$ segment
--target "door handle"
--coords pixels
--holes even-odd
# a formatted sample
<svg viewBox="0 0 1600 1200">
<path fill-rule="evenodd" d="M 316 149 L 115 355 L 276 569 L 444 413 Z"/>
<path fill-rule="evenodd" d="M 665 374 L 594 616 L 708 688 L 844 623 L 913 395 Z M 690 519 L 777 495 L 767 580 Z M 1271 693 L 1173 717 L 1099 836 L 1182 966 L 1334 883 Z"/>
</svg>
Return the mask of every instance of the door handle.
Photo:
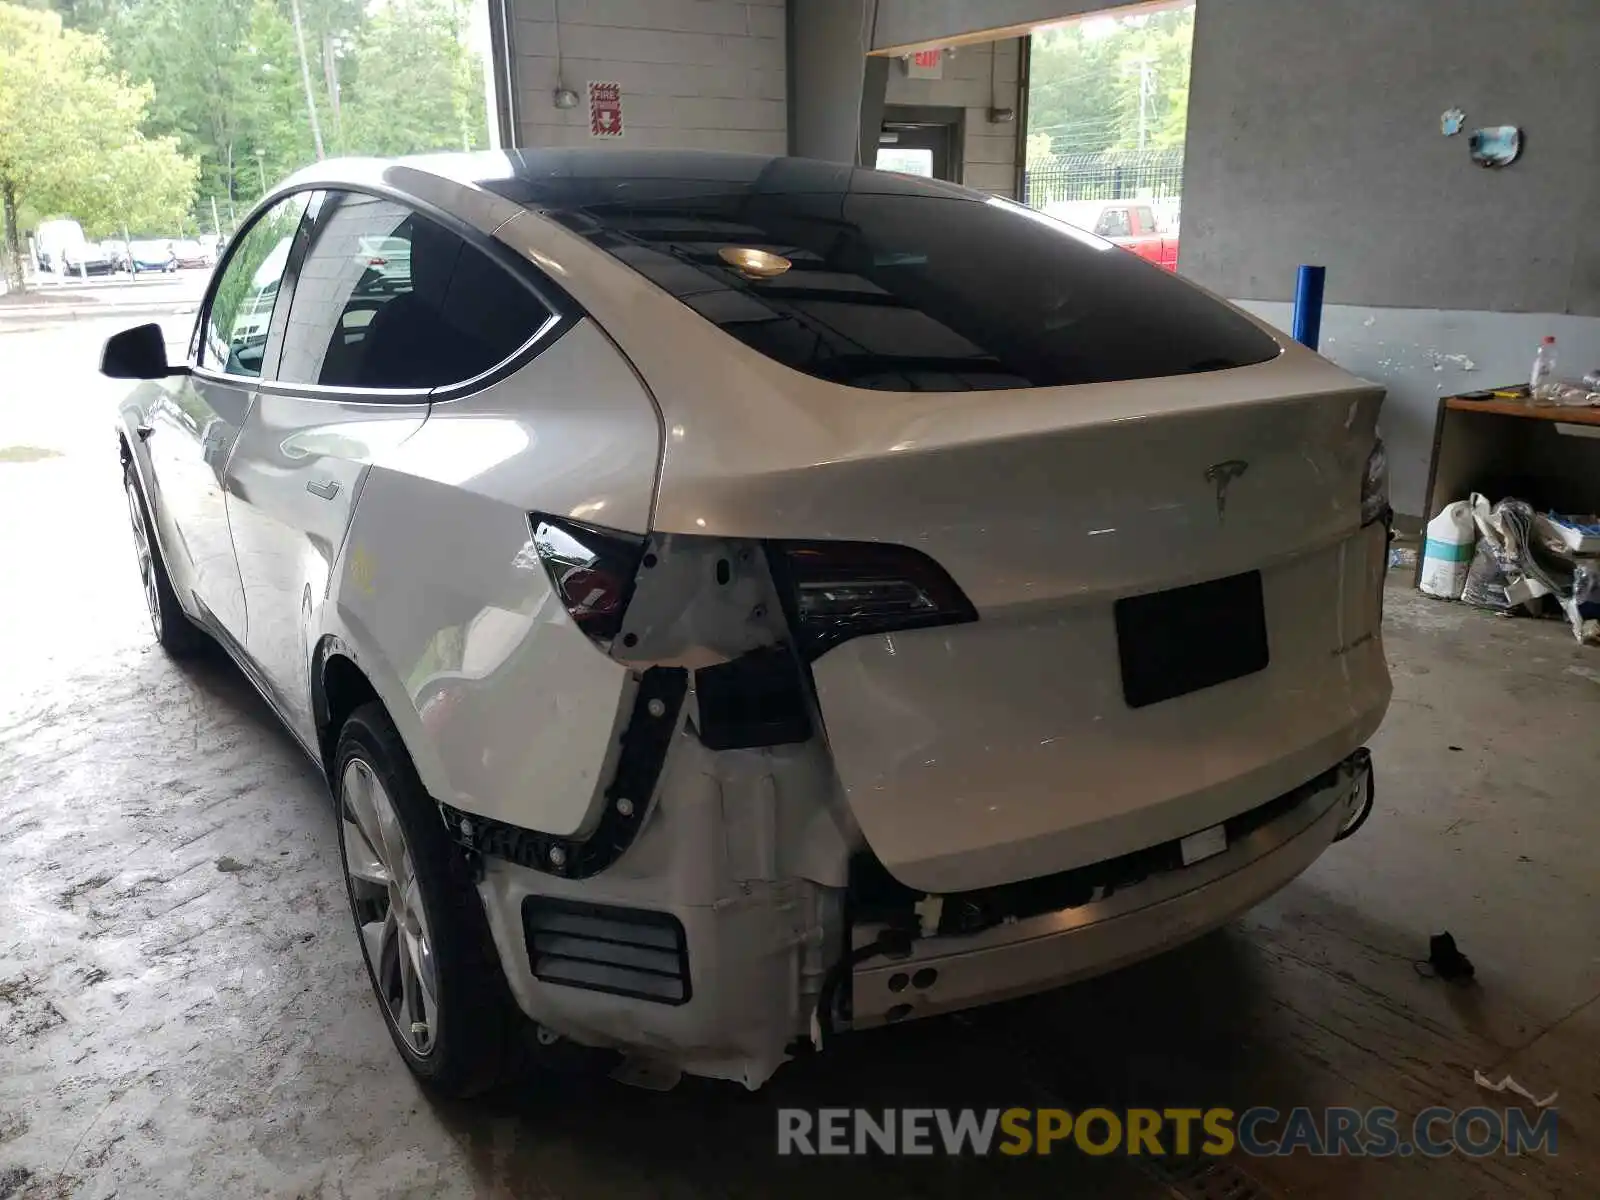
<svg viewBox="0 0 1600 1200">
<path fill-rule="evenodd" d="M 142 441 L 147 441 L 154 431 L 154 427 L 146 423 L 141 423 L 135 426 L 135 431 L 138 437 Z"/>
<path fill-rule="evenodd" d="M 309 480 L 305 486 L 307 491 L 320 498 L 327 500 L 335 499 L 339 491 L 339 484 L 332 480 Z"/>
</svg>

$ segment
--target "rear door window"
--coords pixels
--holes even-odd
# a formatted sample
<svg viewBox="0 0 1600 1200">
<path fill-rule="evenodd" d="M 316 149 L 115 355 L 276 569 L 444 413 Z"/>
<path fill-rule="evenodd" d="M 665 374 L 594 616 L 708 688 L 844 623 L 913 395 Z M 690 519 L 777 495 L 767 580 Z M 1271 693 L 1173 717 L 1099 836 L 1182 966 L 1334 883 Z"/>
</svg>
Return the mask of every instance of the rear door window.
<svg viewBox="0 0 1600 1200">
<path fill-rule="evenodd" d="M 393 200 L 359 193 L 331 191 L 324 196 L 311 228 L 309 247 L 296 280 L 278 375 L 280 382 L 386 390 L 428 389 L 462 382 L 485 373 L 512 356 L 544 327 L 552 312 L 521 280 L 445 226 Z"/>
<path fill-rule="evenodd" d="M 778 158 L 747 179 L 688 178 L 614 168 L 592 178 L 572 177 L 518 196 L 632 267 L 746 345 L 800 372 L 855 387 L 895 391 L 1023 388 L 1179 375 L 1258 363 L 1280 352 L 1275 340 L 1240 313 L 1123 249 L 1027 208 L 930 181 Z"/>
</svg>

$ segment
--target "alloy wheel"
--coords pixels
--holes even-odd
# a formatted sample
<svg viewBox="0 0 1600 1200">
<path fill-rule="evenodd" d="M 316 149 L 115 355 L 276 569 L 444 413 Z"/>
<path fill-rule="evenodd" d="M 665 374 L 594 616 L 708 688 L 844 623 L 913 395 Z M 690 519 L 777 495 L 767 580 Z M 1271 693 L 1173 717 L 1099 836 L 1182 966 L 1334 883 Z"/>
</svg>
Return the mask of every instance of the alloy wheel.
<svg viewBox="0 0 1600 1200">
<path fill-rule="evenodd" d="M 162 618 L 158 582 L 151 538 L 144 517 L 143 506 L 136 485 L 130 479 L 125 485 L 140 577 L 147 608 L 158 641 L 162 635 Z"/>
<path fill-rule="evenodd" d="M 437 1020 L 437 975 L 432 943 L 413 860 L 392 801 L 371 765 L 359 757 L 350 759 L 341 778 L 341 803 L 347 876 L 363 947 L 389 1020 L 414 1054 L 424 1058 L 434 1049 Z"/>
</svg>

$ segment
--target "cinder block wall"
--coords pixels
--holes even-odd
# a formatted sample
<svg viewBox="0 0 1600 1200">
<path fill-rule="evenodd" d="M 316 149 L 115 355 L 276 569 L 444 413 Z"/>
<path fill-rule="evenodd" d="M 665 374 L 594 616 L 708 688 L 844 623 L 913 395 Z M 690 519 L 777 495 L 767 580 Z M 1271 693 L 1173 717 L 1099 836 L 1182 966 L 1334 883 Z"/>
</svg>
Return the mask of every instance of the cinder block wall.
<svg viewBox="0 0 1600 1200">
<path fill-rule="evenodd" d="M 707 149 L 783 154 L 786 148 L 785 0 L 516 0 L 511 35 L 518 96 L 519 144 L 526 146 L 622 146 L 640 148 Z M 623 87 L 624 135 L 620 140 L 591 137 L 587 95 L 589 81 L 616 81 Z M 554 106 L 554 91 L 563 85 L 579 93 L 579 106 L 566 111 Z"/>
<path fill-rule="evenodd" d="M 990 107 L 1009 108 L 1020 114 L 1018 95 L 1020 43 L 1016 38 L 968 45 L 945 51 L 940 80 L 909 78 L 900 58 L 890 63 L 886 105 L 930 105 L 959 107 L 965 110 L 962 184 L 1011 199 L 1016 195 L 1017 123 L 994 123 L 987 120 Z"/>
</svg>

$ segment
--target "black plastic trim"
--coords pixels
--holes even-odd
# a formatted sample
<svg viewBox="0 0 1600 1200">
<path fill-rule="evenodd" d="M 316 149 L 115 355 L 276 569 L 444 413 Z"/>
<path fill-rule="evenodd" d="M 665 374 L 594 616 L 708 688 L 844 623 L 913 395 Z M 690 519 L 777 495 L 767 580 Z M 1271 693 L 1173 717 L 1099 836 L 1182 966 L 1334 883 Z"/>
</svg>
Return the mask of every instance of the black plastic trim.
<svg viewBox="0 0 1600 1200">
<path fill-rule="evenodd" d="M 671 913 L 530 895 L 524 898 L 521 908 L 525 946 L 531 971 L 535 978 L 552 985 L 617 995 L 652 1003 L 675 1007 L 688 1003 L 693 994 L 686 933 L 680 920 Z M 597 959 L 593 960 L 573 955 L 550 956 L 569 961 L 580 962 L 682 983 L 682 997 L 668 998 L 642 991 L 590 982 L 580 982 L 541 972 L 541 953 L 536 949 L 535 938 L 542 931 L 534 924 L 541 913 L 590 917 L 628 926 L 664 929 L 671 933 L 677 965 L 676 974 L 635 966 L 622 966 Z M 566 934 L 578 941 L 636 946 L 660 952 L 661 947 L 602 938 L 585 938 L 580 935 Z"/>
<path fill-rule="evenodd" d="M 468 852 L 495 857 L 562 878 L 585 879 L 608 869 L 630 847 L 642 827 L 678 723 L 689 679 L 684 668 L 649 668 L 641 677 L 629 722 L 622 735 L 616 771 L 604 794 L 605 806 L 595 830 L 586 838 L 558 837 L 456 809 L 446 803 L 439 806 L 453 838 Z M 651 713 L 652 703 L 660 705 L 660 714 Z"/>
<path fill-rule="evenodd" d="M 788 646 L 762 648 L 732 660 L 695 671 L 699 738 L 706 747 L 715 751 L 804 743 L 810 739 L 812 732 L 801 665 Z"/>
</svg>

